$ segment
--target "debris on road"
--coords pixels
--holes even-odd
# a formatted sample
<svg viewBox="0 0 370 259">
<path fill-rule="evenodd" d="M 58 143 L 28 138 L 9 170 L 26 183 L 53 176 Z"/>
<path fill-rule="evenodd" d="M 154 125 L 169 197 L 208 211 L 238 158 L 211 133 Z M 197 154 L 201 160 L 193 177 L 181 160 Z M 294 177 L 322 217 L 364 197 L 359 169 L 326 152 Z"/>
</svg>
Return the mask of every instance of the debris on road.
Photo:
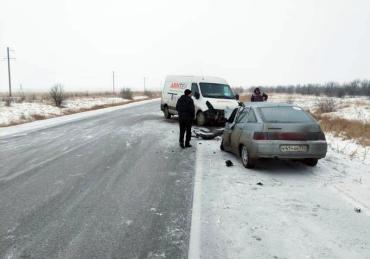
<svg viewBox="0 0 370 259">
<path fill-rule="evenodd" d="M 361 208 L 355 207 L 354 210 L 355 212 L 360 213 L 361 213 Z"/>
<path fill-rule="evenodd" d="M 255 236 L 251 236 L 258 241 L 259 241 L 263 240 L 258 236 L 257 236 L 253 235 Z"/>
<path fill-rule="evenodd" d="M 257 185 L 262 186 L 263 186 L 263 183 L 262 182 L 258 182 Z"/>
<path fill-rule="evenodd" d="M 217 137 L 222 135 L 224 130 L 223 128 L 216 129 L 212 130 L 210 130 L 206 128 L 195 128 L 193 131 L 195 137 L 200 138 L 207 140 L 213 139 Z"/>
<path fill-rule="evenodd" d="M 233 166 L 233 165 L 232 161 L 228 160 L 226 161 L 225 162 L 226 166 L 229 167 Z"/>
</svg>

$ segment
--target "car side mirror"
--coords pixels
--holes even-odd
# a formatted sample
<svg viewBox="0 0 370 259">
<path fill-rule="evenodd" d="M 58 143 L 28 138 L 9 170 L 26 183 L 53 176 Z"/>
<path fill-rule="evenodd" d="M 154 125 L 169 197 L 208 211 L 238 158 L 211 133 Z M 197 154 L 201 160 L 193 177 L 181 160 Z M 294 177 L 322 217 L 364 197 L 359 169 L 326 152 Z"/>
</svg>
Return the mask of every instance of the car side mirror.
<svg viewBox="0 0 370 259">
<path fill-rule="evenodd" d="M 198 99 L 200 98 L 200 96 L 199 92 L 195 92 L 194 95 L 195 98 Z"/>
<path fill-rule="evenodd" d="M 239 94 L 236 94 L 235 97 L 236 100 L 239 100 L 240 97 Z"/>
</svg>

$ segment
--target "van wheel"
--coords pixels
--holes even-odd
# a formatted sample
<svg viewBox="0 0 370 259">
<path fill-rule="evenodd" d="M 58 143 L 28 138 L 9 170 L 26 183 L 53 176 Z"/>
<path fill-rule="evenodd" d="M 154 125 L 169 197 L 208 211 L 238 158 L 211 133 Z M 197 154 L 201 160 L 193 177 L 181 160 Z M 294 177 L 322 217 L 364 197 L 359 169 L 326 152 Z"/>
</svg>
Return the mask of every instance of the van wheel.
<svg viewBox="0 0 370 259">
<path fill-rule="evenodd" d="M 248 151 L 246 146 L 242 145 L 241 148 L 240 154 L 243 166 L 250 169 L 255 167 L 256 160 L 251 158 Z"/>
<path fill-rule="evenodd" d="M 318 159 L 312 158 L 308 159 L 304 159 L 303 162 L 305 164 L 308 166 L 309 166 L 313 167 L 317 165 L 318 161 Z"/>
<path fill-rule="evenodd" d="M 169 112 L 168 106 L 165 106 L 164 109 L 164 116 L 166 119 L 170 119 L 171 118 L 171 114 Z"/>
<path fill-rule="evenodd" d="M 200 111 L 200 113 L 199 111 L 196 117 L 196 122 L 198 126 L 204 126 L 206 123 L 206 119 L 204 113 Z"/>
</svg>

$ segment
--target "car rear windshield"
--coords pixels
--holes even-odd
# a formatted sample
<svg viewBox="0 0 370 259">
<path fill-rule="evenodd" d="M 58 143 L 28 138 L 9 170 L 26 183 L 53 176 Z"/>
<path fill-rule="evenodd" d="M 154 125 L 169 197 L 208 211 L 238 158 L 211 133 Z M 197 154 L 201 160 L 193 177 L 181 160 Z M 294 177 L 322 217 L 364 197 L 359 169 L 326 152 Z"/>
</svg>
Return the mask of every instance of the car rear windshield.
<svg viewBox="0 0 370 259">
<path fill-rule="evenodd" d="M 232 99 L 235 99 L 234 93 L 232 91 L 229 85 L 224 84 L 210 83 L 200 83 L 200 89 L 203 96 L 203 97 L 212 98 Z"/>
<path fill-rule="evenodd" d="M 305 111 L 298 107 L 284 106 L 280 107 L 263 107 L 259 108 L 261 114 L 264 121 L 264 122 L 273 123 L 306 123 L 313 122 L 313 120 Z"/>
</svg>

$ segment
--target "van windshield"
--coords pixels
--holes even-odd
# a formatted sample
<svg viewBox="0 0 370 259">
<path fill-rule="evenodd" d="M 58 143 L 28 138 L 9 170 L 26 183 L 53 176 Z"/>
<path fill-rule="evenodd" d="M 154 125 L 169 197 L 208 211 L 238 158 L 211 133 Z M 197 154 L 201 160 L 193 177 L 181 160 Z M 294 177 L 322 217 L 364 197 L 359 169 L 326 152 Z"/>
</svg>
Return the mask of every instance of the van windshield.
<svg viewBox="0 0 370 259">
<path fill-rule="evenodd" d="M 271 123 L 308 123 L 313 122 L 313 120 L 305 111 L 298 107 L 282 106 L 280 107 L 263 107 L 259 108 L 261 114 L 264 122 Z"/>
<path fill-rule="evenodd" d="M 203 96 L 204 97 L 211 98 L 230 99 L 235 99 L 234 93 L 232 91 L 229 85 L 224 84 L 210 83 L 199 83 L 201 92 Z"/>
</svg>

